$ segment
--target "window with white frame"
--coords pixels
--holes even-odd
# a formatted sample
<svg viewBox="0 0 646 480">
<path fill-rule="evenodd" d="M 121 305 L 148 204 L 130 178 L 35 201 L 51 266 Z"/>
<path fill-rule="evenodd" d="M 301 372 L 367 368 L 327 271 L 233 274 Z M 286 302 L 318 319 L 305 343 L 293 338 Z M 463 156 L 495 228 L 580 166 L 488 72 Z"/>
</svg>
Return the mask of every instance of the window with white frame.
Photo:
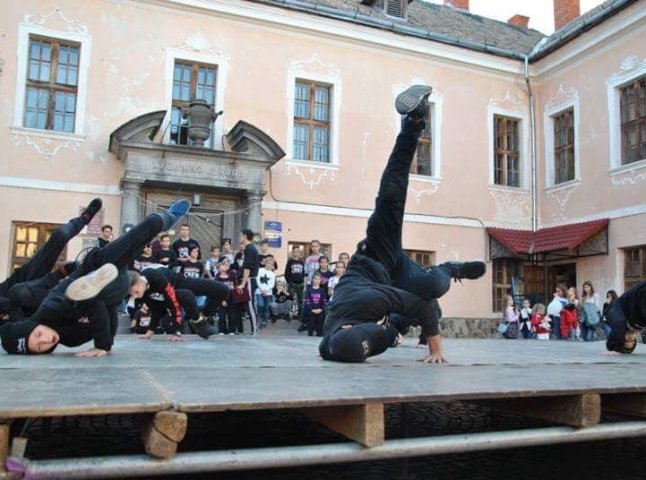
<svg viewBox="0 0 646 480">
<path fill-rule="evenodd" d="M 520 187 L 520 119 L 499 115 L 494 115 L 494 140 L 493 144 L 494 148 L 494 184 L 499 185 L 513 187 Z"/>
<path fill-rule="evenodd" d="M 573 180 L 575 179 L 575 148 L 574 109 L 570 108 L 553 116 L 554 144 L 554 183 L 558 184 Z"/>
<path fill-rule="evenodd" d="M 170 144 L 188 145 L 187 122 L 183 119 L 182 110 L 188 108 L 192 100 L 198 99 L 206 101 L 211 107 L 215 108 L 217 75 L 217 66 L 188 61 L 176 60 L 174 65 L 173 76 L 171 121 L 170 126 Z M 211 147 L 213 132 L 210 137 L 204 144 Z"/>
<path fill-rule="evenodd" d="M 427 111 L 424 120 L 424 128 L 421 133 L 415 155 L 412 162 L 410 172 L 411 174 L 427 176 L 435 176 L 433 165 L 434 158 L 433 157 L 433 104 L 429 103 Z"/>
<path fill-rule="evenodd" d="M 646 158 L 646 76 L 642 76 L 633 80 L 620 88 L 621 149 L 621 164 L 623 165 L 638 161 Z"/>
<path fill-rule="evenodd" d="M 332 93 L 332 85 L 301 79 L 296 79 L 294 97 L 294 108 L 293 119 L 294 123 L 293 136 L 293 159 L 308 160 L 323 163 L 330 163 L 331 109 Z"/>
<path fill-rule="evenodd" d="M 30 35 L 28 45 L 28 60 L 26 81 L 23 126 L 29 128 L 74 133 L 77 105 L 77 99 L 79 79 L 80 47 L 78 43 L 33 35 Z"/>
</svg>

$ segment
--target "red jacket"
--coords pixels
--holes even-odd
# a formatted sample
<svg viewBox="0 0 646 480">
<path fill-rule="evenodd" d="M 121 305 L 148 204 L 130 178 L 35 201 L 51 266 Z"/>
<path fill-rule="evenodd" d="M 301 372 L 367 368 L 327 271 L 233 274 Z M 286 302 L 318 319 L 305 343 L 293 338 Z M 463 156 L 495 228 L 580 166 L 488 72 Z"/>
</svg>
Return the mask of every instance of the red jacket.
<svg viewBox="0 0 646 480">
<path fill-rule="evenodd" d="M 561 337 L 566 339 L 569 335 L 570 329 L 575 329 L 578 323 L 578 313 L 576 308 L 570 309 L 572 304 L 570 304 L 561 311 L 561 321 L 560 325 L 561 331 Z"/>
</svg>

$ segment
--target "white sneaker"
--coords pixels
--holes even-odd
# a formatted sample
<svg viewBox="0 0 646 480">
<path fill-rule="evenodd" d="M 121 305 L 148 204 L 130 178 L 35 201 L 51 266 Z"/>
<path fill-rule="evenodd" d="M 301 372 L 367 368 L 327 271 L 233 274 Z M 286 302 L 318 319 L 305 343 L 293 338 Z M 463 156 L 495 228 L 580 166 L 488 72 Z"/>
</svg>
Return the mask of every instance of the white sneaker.
<svg viewBox="0 0 646 480">
<path fill-rule="evenodd" d="M 105 264 L 98 269 L 73 281 L 67 288 L 65 292 L 66 297 L 73 301 L 84 301 L 96 297 L 106 286 L 117 278 L 118 274 L 118 270 L 116 266 L 112 264 Z"/>
</svg>

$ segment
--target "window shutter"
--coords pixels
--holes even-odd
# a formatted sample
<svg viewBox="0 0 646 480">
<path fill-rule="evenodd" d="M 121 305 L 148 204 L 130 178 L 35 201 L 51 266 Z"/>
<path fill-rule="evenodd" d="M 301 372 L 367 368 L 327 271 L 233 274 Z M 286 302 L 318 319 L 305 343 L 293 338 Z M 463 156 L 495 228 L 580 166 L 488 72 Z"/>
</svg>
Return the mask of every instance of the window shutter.
<svg viewBox="0 0 646 480">
<path fill-rule="evenodd" d="M 391 16 L 403 18 L 405 15 L 406 8 L 406 4 L 407 0 L 386 0 L 386 13 Z"/>
</svg>

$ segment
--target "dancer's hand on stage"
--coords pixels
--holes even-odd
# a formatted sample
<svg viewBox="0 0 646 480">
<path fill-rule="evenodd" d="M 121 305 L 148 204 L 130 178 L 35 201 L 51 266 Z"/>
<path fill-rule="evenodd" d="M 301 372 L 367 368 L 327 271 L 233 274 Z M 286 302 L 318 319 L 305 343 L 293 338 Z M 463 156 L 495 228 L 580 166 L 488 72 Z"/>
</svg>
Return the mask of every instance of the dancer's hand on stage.
<svg viewBox="0 0 646 480">
<path fill-rule="evenodd" d="M 141 339 L 147 340 L 152 338 L 154 335 L 154 331 L 150 330 L 148 330 L 145 334 L 139 335 L 138 338 Z"/>
<path fill-rule="evenodd" d="M 604 351 L 600 352 L 601 355 L 610 356 L 621 355 L 621 353 L 620 352 L 612 351 Z"/>
<path fill-rule="evenodd" d="M 448 363 L 448 362 L 442 355 L 436 354 L 431 354 L 422 360 L 425 363 L 431 363 L 435 364 L 444 363 Z"/>
<path fill-rule="evenodd" d="M 182 342 L 185 340 L 182 336 L 173 334 L 169 336 L 169 341 L 172 342 Z"/>
<path fill-rule="evenodd" d="M 94 348 L 84 352 L 76 353 L 75 356 L 80 357 L 102 357 L 108 355 L 109 352 L 105 350 L 96 348 Z"/>
</svg>

